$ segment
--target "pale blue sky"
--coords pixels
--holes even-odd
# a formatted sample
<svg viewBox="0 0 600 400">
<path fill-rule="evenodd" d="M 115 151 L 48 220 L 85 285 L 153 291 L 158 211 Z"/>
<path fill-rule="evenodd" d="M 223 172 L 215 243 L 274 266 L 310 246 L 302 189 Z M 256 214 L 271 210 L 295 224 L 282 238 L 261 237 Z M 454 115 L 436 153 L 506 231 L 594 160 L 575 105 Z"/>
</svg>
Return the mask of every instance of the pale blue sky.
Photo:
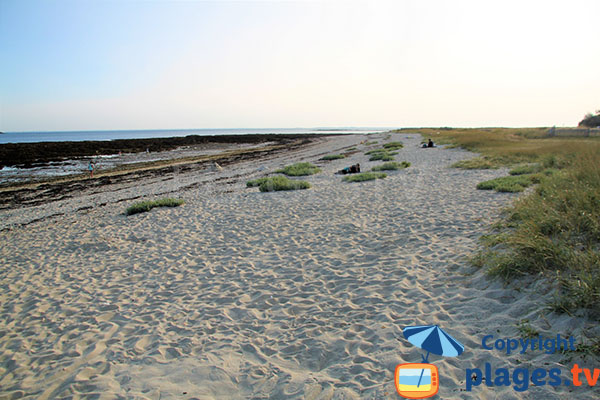
<svg viewBox="0 0 600 400">
<path fill-rule="evenodd" d="M 350 126 L 574 126 L 586 113 L 600 108 L 599 0 L 540 1 L 512 0 L 498 1 L 260 1 L 63 1 L 0 0 L 0 131 Z"/>
</svg>

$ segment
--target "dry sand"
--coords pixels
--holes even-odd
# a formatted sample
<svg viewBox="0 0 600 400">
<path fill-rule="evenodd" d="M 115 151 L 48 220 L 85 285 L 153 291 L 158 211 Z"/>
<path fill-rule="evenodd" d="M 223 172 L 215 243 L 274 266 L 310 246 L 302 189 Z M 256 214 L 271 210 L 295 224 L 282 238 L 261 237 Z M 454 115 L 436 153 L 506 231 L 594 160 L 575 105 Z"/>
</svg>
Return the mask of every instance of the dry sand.
<svg viewBox="0 0 600 400">
<path fill-rule="evenodd" d="M 475 387 L 472 392 L 465 392 L 465 369 L 482 368 L 487 361 L 495 368 L 560 368 L 564 378 L 573 363 L 598 368 L 598 360 L 532 351 L 511 356 L 481 349 L 481 337 L 520 338 L 517 324 L 525 318 L 546 337 L 573 335 L 579 345 L 587 334 L 600 334 L 596 325 L 584 318 L 552 314 L 542 309 L 552 295 L 547 287 L 532 280 L 528 289 L 506 288 L 469 267 L 465 259 L 477 246 L 477 241 L 516 195 L 475 190 L 477 182 L 506 174 L 506 170 L 470 171 L 447 168 L 453 163 L 474 155 L 458 149 L 418 149 L 420 137 L 403 134 L 368 136 L 380 142 L 400 140 L 406 145 L 395 158 L 413 163 L 409 169 L 390 172 L 386 179 L 361 183 L 343 183 L 335 171 L 359 161 L 364 171 L 381 162 L 369 162 L 363 151 L 379 146 L 360 144 L 367 136 L 357 135 L 320 139 L 315 144 L 258 162 L 244 162 L 224 168 L 107 186 L 103 190 L 24 209 L 2 211 L 0 222 L 1 293 L 0 298 L 0 398 L 55 398 L 242 399 L 293 398 L 322 399 L 397 398 L 392 377 L 397 363 L 420 361 L 423 351 L 407 343 L 401 332 L 406 325 L 438 324 L 466 346 L 465 353 L 455 358 L 429 357 L 441 372 L 439 398 L 599 399 L 600 388 L 533 386 L 521 393 L 509 387 Z M 244 187 L 247 179 L 263 176 L 290 162 L 311 161 L 356 145 L 359 151 L 346 159 L 319 164 L 324 172 L 307 178 L 313 187 L 304 191 L 265 193 Z M 167 195 L 183 198 L 186 205 L 126 217 L 123 210 L 137 198 L 152 198 Z"/>
</svg>

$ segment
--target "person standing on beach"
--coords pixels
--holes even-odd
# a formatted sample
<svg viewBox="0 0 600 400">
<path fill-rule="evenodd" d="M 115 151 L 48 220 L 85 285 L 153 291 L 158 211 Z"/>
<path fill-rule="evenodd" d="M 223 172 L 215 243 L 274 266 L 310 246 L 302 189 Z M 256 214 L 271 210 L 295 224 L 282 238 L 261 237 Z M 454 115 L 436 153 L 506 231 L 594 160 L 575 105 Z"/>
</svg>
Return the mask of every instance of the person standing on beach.
<svg viewBox="0 0 600 400">
<path fill-rule="evenodd" d="M 93 174 L 95 167 L 94 162 L 91 160 L 90 160 L 88 165 L 88 169 L 90 173 L 90 178 L 93 178 Z"/>
</svg>

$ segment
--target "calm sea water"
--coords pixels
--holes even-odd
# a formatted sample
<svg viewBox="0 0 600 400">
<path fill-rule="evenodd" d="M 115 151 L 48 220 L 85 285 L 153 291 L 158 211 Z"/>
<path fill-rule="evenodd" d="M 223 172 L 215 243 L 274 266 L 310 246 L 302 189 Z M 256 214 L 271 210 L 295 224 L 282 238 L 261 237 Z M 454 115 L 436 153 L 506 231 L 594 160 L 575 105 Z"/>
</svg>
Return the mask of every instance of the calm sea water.
<svg viewBox="0 0 600 400">
<path fill-rule="evenodd" d="M 84 141 L 88 140 L 97 141 L 121 139 L 137 139 L 148 138 L 179 137 L 191 135 L 200 135 L 204 136 L 215 135 L 271 134 L 335 133 L 370 133 L 386 131 L 394 128 L 292 128 L 270 129 L 196 129 L 174 130 L 124 130 L 102 131 L 79 131 L 57 132 L 9 132 L 0 134 L 0 143 L 20 143 L 41 142 L 64 141 Z"/>
</svg>

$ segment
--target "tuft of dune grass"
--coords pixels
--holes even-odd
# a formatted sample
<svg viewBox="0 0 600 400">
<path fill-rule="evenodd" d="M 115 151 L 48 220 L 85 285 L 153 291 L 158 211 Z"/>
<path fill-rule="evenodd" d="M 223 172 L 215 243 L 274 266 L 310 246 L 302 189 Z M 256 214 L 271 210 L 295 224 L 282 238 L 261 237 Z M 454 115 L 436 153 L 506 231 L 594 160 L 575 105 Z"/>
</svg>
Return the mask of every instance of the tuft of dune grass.
<svg viewBox="0 0 600 400">
<path fill-rule="evenodd" d="M 267 177 L 261 177 L 263 178 L 258 178 L 253 180 L 247 181 L 246 186 L 249 187 L 258 187 L 263 183 L 268 181 L 270 179 Z"/>
<path fill-rule="evenodd" d="M 377 150 L 372 150 L 365 153 L 366 155 L 370 155 L 369 161 L 392 161 L 394 160 L 394 156 L 398 154 L 397 152 L 393 152 L 386 149 L 375 149 Z"/>
<path fill-rule="evenodd" d="M 518 166 L 512 168 L 509 172 L 510 175 L 520 175 L 531 174 L 536 173 L 541 171 L 542 167 L 539 164 L 535 163 L 537 164 L 532 164 L 516 165 Z"/>
<path fill-rule="evenodd" d="M 397 170 L 407 168 L 411 165 L 410 162 L 404 161 L 400 162 L 387 162 L 381 165 L 373 167 L 372 170 L 373 171 Z"/>
<path fill-rule="evenodd" d="M 184 204 L 184 200 L 180 199 L 170 198 L 165 198 L 157 200 L 149 201 L 144 201 L 135 203 L 126 209 L 126 214 L 131 215 L 135 214 L 149 211 L 153 208 L 160 207 L 175 207 Z"/>
<path fill-rule="evenodd" d="M 275 172 L 280 173 L 290 176 L 306 176 L 315 174 L 321 171 L 318 167 L 307 162 L 298 163 L 286 166 L 281 169 Z"/>
<path fill-rule="evenodd" d="M 539 181 L 538 176 L 530 174 L 526 175 L 521 175 L 501 177 L 479 183 L 476 189 L 483 190 L 495 190 L 499 192 L 522 192 L 526 188 Z"/>
<path fill-rule="evenodd" d="M 247 187 L 258 187 L 261 192 L 283 191 L 292 190 L 296 190 L 307 189 L 311 187 L 309 183 L 304 181 L 294 180 L 288 178 L 284 176 L 275 176 L 273 177 L 260 178 L 256 180 L 247 182 Z"/>
<path fill-rule="evenodd" d="M 332 154 L 330 155 L 326 155 L 319 160 L 328 161 L 340 159 L 344 159 L 346 156 L 342 154 Z"/>
<path fill-rule="evenodd" d="M 348 182 L 360 182 L 378 179 L 382 179 L 388 176 L 387 175 L 387 174 L 379 172 L 364 172 L 362 173 L 354 174 L 343 178 L 343 181 Z"/>
<path fill-rule="evenodd" d="M 391 150 L 396 150 L 400 149 L 404 147 L 402 143 L 400 142 L 391 142 L 383 145 L 384 149 Z"/>
</svg>

